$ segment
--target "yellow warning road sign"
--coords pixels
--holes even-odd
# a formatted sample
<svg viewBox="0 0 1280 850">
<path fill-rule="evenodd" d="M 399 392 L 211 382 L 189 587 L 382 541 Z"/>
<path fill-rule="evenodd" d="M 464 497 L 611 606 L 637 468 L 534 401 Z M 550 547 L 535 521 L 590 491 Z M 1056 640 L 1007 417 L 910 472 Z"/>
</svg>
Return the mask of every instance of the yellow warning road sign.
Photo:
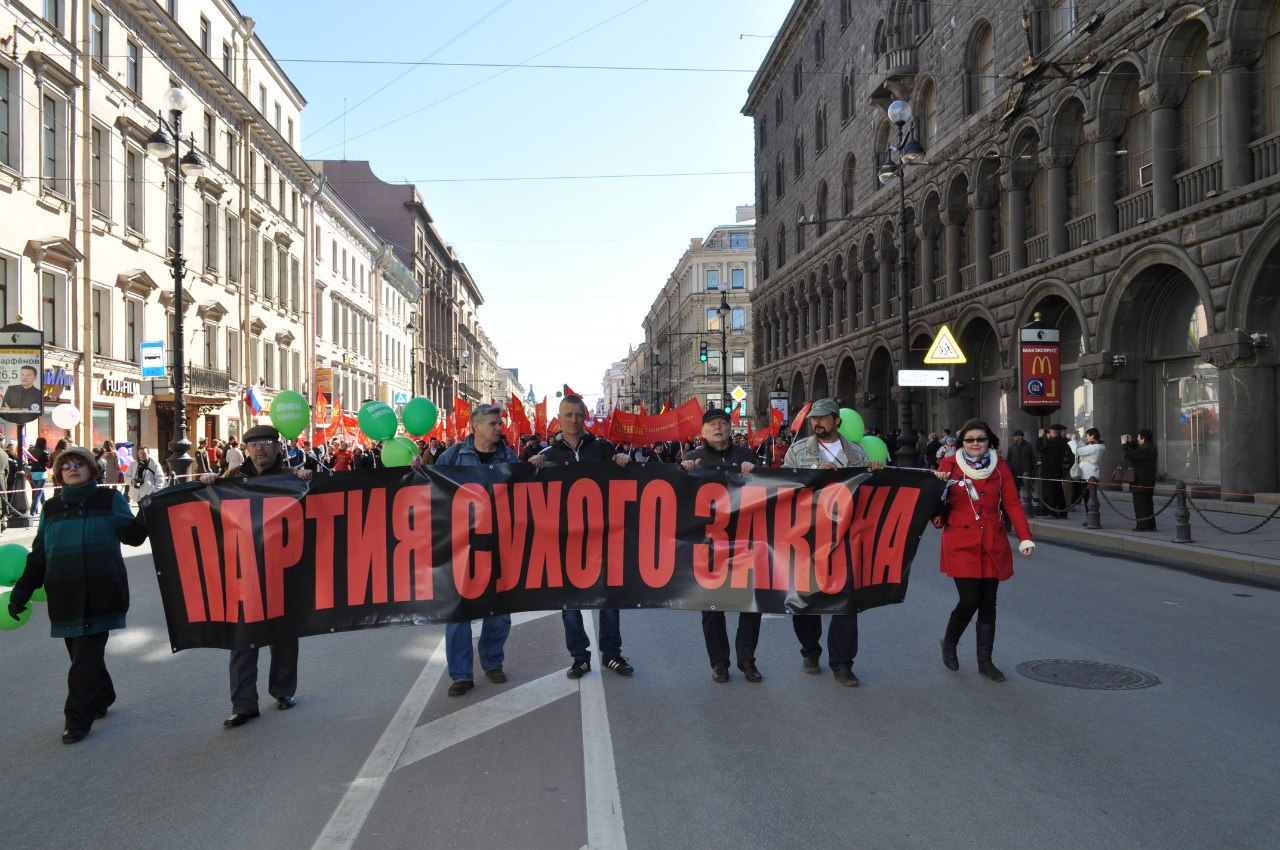
<svg viewBox="0 0 1280 850">
<path fill-rule="evenodd" d="M 941 327 L 923 361 L 926 364 L 934 365 L 955 364 L 966 364 L 967 359 L 948 327 L 944 323 Z"/>
</svg>

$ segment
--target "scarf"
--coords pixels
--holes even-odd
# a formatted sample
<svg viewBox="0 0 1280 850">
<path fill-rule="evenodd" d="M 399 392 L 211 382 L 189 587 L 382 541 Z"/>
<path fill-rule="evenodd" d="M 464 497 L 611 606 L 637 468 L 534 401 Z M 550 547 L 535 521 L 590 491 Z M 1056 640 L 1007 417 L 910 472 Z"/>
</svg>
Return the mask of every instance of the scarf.
<svg viewBox="0 0 1280 850">
<path fill-rule="evenodd" d="M 79 504 L 85 502 L 91 495 L 97 491 L 98 485 L 96 481 L 93 481 L 88 484 L 77 486 L 63 486 L 60 490 L 60 494 L 64 502 L 74 504 Z"/>
<path fill-rule="evenodd" d="M 990 476 L 995 469 L 996 456 L 993 450 L 989 449 L 978 459 L 972 459 L 963 451 L 957 452 L 956 457 L 963 459 L 964 464 L 960 469 L 969 477 L 980 480 L 984 480 Z"/>
</svg>

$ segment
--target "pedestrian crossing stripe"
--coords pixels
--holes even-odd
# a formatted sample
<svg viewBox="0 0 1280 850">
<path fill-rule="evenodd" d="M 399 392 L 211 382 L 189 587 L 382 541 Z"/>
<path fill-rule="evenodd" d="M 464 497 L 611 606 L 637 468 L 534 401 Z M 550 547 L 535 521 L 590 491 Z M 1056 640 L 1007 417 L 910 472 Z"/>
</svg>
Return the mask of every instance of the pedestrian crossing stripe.
<svg viewBox="0 0 1280 850">
<path fill-rule="evenodd" d="M 967 359 L 946 324 L 942 325 L 923 360 L 924 364 L 937 365 L 967 363 Z"/>
</svg>

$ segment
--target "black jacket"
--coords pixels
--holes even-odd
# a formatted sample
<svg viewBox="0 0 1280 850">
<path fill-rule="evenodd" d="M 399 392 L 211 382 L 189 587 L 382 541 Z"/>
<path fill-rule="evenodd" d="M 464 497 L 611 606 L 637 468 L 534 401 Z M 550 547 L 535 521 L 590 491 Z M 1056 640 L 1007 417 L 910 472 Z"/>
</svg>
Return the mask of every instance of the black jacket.
<svg viewBox="0 0 1280 850">
<path fill-rule="evenodd" d="M 701 446 L 687 453 L 684 459 L 697 461 L 699 466 L 740 470 L 742 463 L 759 464 L 759 458 L 748 448 L 738 444 L 730 443 L 729 447 L 723 452 L 719 452 L 712 448 L 709 444 Z"/>
<path fill-rule="evenodd" d="M 584 431 L 576 451 L 565 442 L 562 433 L 558 433 L 548 446 L 539 453 L 545 457 L 547 462 L 559 464 L 596 461 L 605 462 L 610 461 L 618 451 L 611 442 Z"/>
<path fill-rule="evenodd" d="M 1012 473 L 1019 477 L 1033 475 L 1035 471 L 1036 462 L 1035 457 L 1035 451 L 1031 443 L 1024 438 L 1020 441 L 1016 440 L 1011 440 L 1006 451 L 1006 461 Z"/>
<path fill-rule="evenodd" d="M 1038 441 L 1038 446 L 1041 456 L 1043 477 L 1047 479 L 1060 479 L 1064 477 L 1064 470 L 1071 465 L 1066 461 L 1072 454 L 1069 443 L 1066 438 L 1057 436 Z"/>
<path fill-rule="evenodd" d="M 1150 487 L 1156 483 L 1158 453 L 1154 444 L 1148 443 L 1140 445 L 1136 440 L 1122 445 L 1122 457 L 1134 468 L 1134 485 Z"/>
</svg>

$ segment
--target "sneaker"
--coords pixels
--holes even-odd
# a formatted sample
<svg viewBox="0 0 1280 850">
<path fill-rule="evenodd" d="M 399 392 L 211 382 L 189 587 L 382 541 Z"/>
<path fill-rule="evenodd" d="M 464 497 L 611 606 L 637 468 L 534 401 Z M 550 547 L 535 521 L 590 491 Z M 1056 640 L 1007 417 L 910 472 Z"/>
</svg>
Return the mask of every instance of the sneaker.
<svg viewBox="0 0 1280 850">
<path fill-rule="evenodd" d="M 717 664 L 712 667 L 712 681 L 718 683 L 728 683 L 730 678 L 727 664 L 721 664 Z"/>
<path fill-rule="evenodd" d="M 833 675 L 838 683 L 846 687 L 858 687 L 860 683 L 857 677 L 853 672 L 850 666 L 846 665 L 839 665 L 832 668 Z"/>
<path fill-rule="evenodd" d="M 802 659 L 802 668 L 803 672 L 816 675 L 821 673 L 819 662 L 817 657 L 812 657 L 804 656 Z"/>
<path fill-rule="evenodd" d="M 629 676 L 633 674 L 634 668 L 630 665 L 625 657 L 619 656 L 602 659 L 603 666 L 623 676 Z"/>
<path fill-rule="evenodd" d="M 497 684 L 502 684 L 507 682 L 507 676 L 501 667 L 485 670 L 485 677 L 490 683 Z"/>
<path fill-rule="evenodd" d="M 575 660 L 570 668 L 566 672 L 566 676 L 571 679 L 578 679 L 591 670 L 590 659 L 584 660 Z"/>
<path fill-rule="evenodd" d="M 466 695 L 468 691 L 474 687 L 474 682 L 471 680 L 459 680 L 452 683 L 448 689 L 448 696 L 461 696 Z"/>
</svg>

